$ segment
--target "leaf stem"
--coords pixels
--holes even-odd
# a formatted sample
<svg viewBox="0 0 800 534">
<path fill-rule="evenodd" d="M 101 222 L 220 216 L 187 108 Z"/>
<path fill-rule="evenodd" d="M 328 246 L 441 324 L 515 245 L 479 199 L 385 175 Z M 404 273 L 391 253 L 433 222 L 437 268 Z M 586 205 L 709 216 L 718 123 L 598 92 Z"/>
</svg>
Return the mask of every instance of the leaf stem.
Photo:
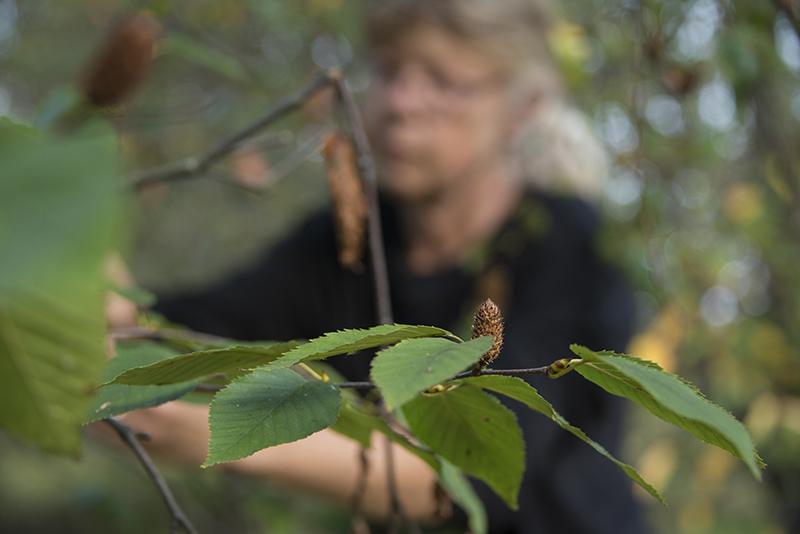
<svg viewBox="0 0 800 534">
<path fill-rule="evenodd" d="M 170 534 L 176 534 L 181 527 L 186 532 L 190 534 L 197 534 L 197 532 L 178 504 L 167 484 L 138 440 L 136 432 L 129 427 L 111 418 L 105 420 L 119 435 L 132 451 L 159 491 L 169 511 L 171 518 Z"/>
</svg>

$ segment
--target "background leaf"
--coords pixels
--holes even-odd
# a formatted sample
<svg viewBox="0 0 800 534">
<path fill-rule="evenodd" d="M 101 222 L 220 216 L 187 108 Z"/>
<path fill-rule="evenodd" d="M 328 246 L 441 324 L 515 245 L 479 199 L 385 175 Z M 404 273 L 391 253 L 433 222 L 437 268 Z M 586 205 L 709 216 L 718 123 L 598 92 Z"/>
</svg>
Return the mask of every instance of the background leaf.
<svg viewBox="0 0 800 534">
<path fill-rule="evenodd" d="M 279 343 L 263 346 L 245 346 L 239 345 L 232 347 L 199 351 L 186 354 L 145 366 L 129 369 L 112 380 L 109 384 L 142 385 L 160 385 L 177 383 L 214 374 L 259 367 L 268 364 L 287 351 L 297 346 L 297 342 L 292 341 L 285 343 Z"/>
<path fill-rule="evenodd" d="M 203 467 L 223 462 L 241 459 L 265 448 L 299 440 L 330 426 L 336 421 L 342 400 L 339 388 L 330 383 L 314 381 L 308 382 L 292 370 L 269 371 L 258 369 L 234 381 L 216 395 L 210 406 L 209 421 L 211 432 L 208 457 Z"/>
<path fill-rule="evenodd" d="M 641 476 L 633 467 L 618 460 L 614 457 L 602 446 L 588 437 L 582 430 L 569 424 L 567 420 L 555 411 L 552 407 L 536 390 L 521 378 L 515 377 L 491 375 L 463 379 L 462 383 L 481 387 L 507 396 L 523 403 L 530 408 L 543 414 L 552 420 L 564 429 L 570 432 L 588 444 L 601 454 L 609 459 L 622 469 L 631 479 L 641 486 L 664 505 L 666 504 L 658 491 L 641 477 Z"/>
<path fill-rule="evenodd" d="M 403 412 L 414 434 L 437 454 L 448 460 L 468 474 L 484 480 L 512 509 L 517 509 L 517 496 L 525 468 L 525 446 L 515 415 L 495 398 L 473 386 L 460 386 L 432 396 L 420 396 L 403 406 Z"/>
<path fill-rule="evenodd" d="M 439 480 L 441 485 L 459 506 L 464 510 L 468 517 L 468 524 L 471 531 L 476 534 L 486 534 L 488 531 L 488 521 L 485 508 L 482 502 L 469 481 L 464 475 L 462 471 L 446 460 L 441 458 L 441 469 L 439 472 Z"/>
<path fill-rule="evenodd" d="M 197 382 L 195 379 L 185 382 L 162 386 L 131 386 L 115 384 L 98 388 L 93 402 L 85 416 L 86 423 L 143 408 L 155 406 L 179 398 L 193 390 Z M 108 361 L 102 378 L 108 381 L 128 369 L 152 363 L 173 357 L 180 353 L 176 349 L 157 343 L 146 341 L 116 343 L 116 356 Z"/>
<path fill-rule="evenodd" d="M 329 333 L 317 338 L 289 352 L 269 366 L 270 369 L 283 369 L 307 360 L 317 360 L 336 355 L 347 354 L 366 349 L 392 344 L 407 339 L 423 337 L 444 336 L 453 336 L 450 332 L 436 327 L 403 325 L 382 325 L 367 329 L 355 329 Z"/>
<path fill-rule="evenodd" d="M 575 369 L 585 378 L 599 385 L 608 392 L 630 399 L 662 419 L 690 432 L 703 441 L 721 448 L 743 460 L 757 479 L 761 479 L 760 467 L 764 467 L 757 455 L 750 435 L 745 427 L 728 412 L 707 400 L 698 390 L 675 375 L 662 370 L 657 364 L 629 356 L 610 353 L 596 353 L 582 346 L 572 345 L 570 349 L 587 362 Z"/>
<path fill-rule="evenodd" d="M 383 350 L 371 362 L 371 376 L 380 389 L 387 407 L 391 408 L 402 405 L 410 400 L 418 393 L 429 387 L 451 378 L 472 365 L 492 346 L 493 340 L 489 335 L 462 343 L 456 343 L 448 339 L 440 338 L 409 339 Z"/>
</svg>

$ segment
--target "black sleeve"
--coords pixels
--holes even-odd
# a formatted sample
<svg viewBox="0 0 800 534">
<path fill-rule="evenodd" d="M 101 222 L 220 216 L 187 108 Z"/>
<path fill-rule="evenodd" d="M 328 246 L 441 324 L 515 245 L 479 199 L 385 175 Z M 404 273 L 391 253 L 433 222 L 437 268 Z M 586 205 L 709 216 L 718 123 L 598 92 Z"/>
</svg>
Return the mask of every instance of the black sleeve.
<svg viewBox="0 0 800 534">
<path fill-rule="evenodd" d="M 369 287 L 364 275 L 357 275 L 340 267 L 336 258 L 335 239 L 330 213 L 324 212 L 312 218 L 294 234 L 272 250 L 246 271 L 206 291 L 160 299 L 154 309 L 173 322 L 185 325 L 197 331 L 243 340 L 283 340 L 315 337 L 327 331 L 348 327 L 363 326 L 360 315 L 367 316 L 372 309 L 367 298 L 367 312 L 354 315 L 353 310 L 363 309 L 364 287 Z"/>
</svg>

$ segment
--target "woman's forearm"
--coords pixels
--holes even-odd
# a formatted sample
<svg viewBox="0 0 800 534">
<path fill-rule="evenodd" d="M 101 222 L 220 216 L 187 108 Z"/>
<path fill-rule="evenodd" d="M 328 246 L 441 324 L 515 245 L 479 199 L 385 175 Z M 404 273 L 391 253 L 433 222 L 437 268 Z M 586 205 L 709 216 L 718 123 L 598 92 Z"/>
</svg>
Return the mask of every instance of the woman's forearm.
<svg viewBox="0 0 800 534">
<path fill-rule="evenodd" d="M 348 506 L 357 490 L 361 464 L 361 448 L 358 443 L 333 431 L 327 429 L 299 441 L 265 449 L 238 461 L 222 464 L 223 468 L 242 475 L 260 476 L 268 480 L 327 497 Z M 172 402 L 164 405 L 127 414 L 121 421 L 137 430 L 149 433 L 152 438 L 143 443 L 155 457 L 190 465 L 199 466 L 207 456 L 209 435 L 207 407 L 180 402 Z M 433 523 L 441 516 L 441 509 L 435 495 L 436 474 L 427 464 L 401 447 L 393 445 L 396 484 L 399 498 L 405 514 L 420 523 Z M 364 513 L 378 520 L 385 519 L 389 513 L 389 497 L 385 449 L 387 445 L 383 436 L 377 432 L 372 435 L 372 446 L 367 452 L 369 469 L 361 506 Z"/>
</svg>

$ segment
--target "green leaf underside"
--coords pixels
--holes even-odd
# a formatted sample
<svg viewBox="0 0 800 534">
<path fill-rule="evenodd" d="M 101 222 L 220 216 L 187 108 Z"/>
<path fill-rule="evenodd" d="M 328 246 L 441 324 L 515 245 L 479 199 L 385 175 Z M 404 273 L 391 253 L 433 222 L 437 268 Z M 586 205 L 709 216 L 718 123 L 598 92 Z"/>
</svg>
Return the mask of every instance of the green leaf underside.
<svg viewBox="0 0 800 534">
<path fill-rule="evenodd" d="M 493 344 L 493 337 L 485 336 L 480 338 L 462 343 L 458 343 L 442 338 L 408 339 L 381 351 L 373 360 L 371 366 L 371 373 L 373 380 L 380 389 L 387 407 L 391 409 L 407 402 L 420 392 L 447 379 L 475 364 Z"/>
<path fill-rule="evenodd" d="M 525 445 L 515 415 L 495 398 L 476 387 L 462 386 L 431 396 L 419 396 L 403 406 L 403 412 L 413 433 L 435 452 L 468 474 L 484 481 L 513 509 L 517 509 L 517 497 L 525 467 Z"/>
<path fill-rule="evenodd" d="M 330 429 L 357 441 L 363 446 L 368 448 L 372 445 L 370 436 L 373 431 L 381 432 L 391 441 L 401 446 L 424 461 L 438 472 L 440 468 L 440 461 L 431 452 L 410 442 L 408 438 L 392 429 L 382 418 L 366 413 L 351 402 L 345 401 L 340 411 L 339 419 Z"/>
<path fill-rule="evenodd" d="M 132 386 L 116 384 L 98 388 L 93 402 L 85 416 L 84 422 L 86 423 L 143 408 L 155 406 L 181 397 L 193 390 L 197 382 L 196 379 L 184 382 L 161 386 Z M 176 349 L 157 343 L 148 341 L 125 342 L 119 341 L 116 346 L 116 356 L 108 361 L 103 377 L 106 381 L 131 368 L 150 364 L 173 357 L 180 354 Z"/>
<path fill-rule="evenodd" d="M 453 499 L 466 513 L 468 517 L 468 524 L 470 531 L 476 534 L 487 534 L 488 530 L 488 520 L 483 502 L 480 499 L 469 481 L 458 468 L 443 458 L 441 460 L 441 469 L 439 472 L 439 480 L 441 485 Z"/>
<path fill-rule="evenodd" d="M 320 360 L 332 356 L 351 353 L 362 350 L 393 344 L 406 339 L 439 336 L 453 336 L 450 332 L 439 328 L 426 326 L 396 325 L 382 325 L 367 329 L 355 329 L 329 333 L 315 339 L 287 353 L 282 357 L 270 364 L 269 369 L 283 369 L 308 360 Z"/>
<path fill-rule="evenodd" d="M 556 412 L 548 402 L 531 386 L 520 378 L 516 377 L 493 375 L 466 378 L 462 380 L 462 384 L 477 386 L 499 393 L 523 403 L 531 409 L 541 413 L 588 444 L 598 452 L 613 462 L 619 467 L 634 481 L 641 486 L 662 503 L 667 505 L 656 489 L 644 480 L 641 476 L 633 467 L 618 460 L 614 457 L 603 447 L 591 439 L 580 429 L 571 425 L 565 418 Z"/>
<path fill-rule="evenodd" d="M 14 298 L 0 295 L 0 425 L 48 451 L 76 456 L 80 453 L 80 428 L 85 410 L 91 401 L 91 395 L 105 361 L 105 350 L 102 342 L 105 328 L 102 318 L 102 298 L 98 292 L 94 301 L 78 307 L 56 296 L 32 288 L 18 291 Z"/>
<path fill-rule="evenodd" d="M 610 393 L 630 399 L 665 421 L 687 430 L 703 441 L 720 448 L 743 460 L 757 480 L 761 479 L 759 468 L 764 466 L 755 451 L 751 436 L 745 427 L 728 412 L 707 400 L 698 390 L 677 376 L 662 370 L 657 364 L 626 355 L 620 355 L 608 352 L 596 353 L 584 347 L 574 345 L 570 348 L 586 362 L 575 369 L 587 379 L 597 384 Z"/>
<path fill-rule="evenodd" d="M 331 430 L 357 441 L 363 448 L 370 448 L 371 444 L 371 435 L 375 427 L 372 420 L 372 416 L 370 416 L 357 409 L 350 401 L 344 400 L 343 404 L 339 412 L 338 418 L 335 424 L 331 426 Z"/>
<path fill-rule="evenodd" d="M 330 383 L 315 381 L 308 382 L 292 370 L 269 371 L 258 369 L 234 381 L 216 395 L 210 406 L 209 423 L 211 433 L 208 458 L 202 466 L 206 467 L 222 462 L 237 460 L 269 447 L 299 440 L 330 426 L 336 421 L 342 400 L 339 388 Z"/>
<path fill-rule="evenodd" d="M 128 370 L 118 376 L 107 384 L 144 385 L 161 385 L 178 383 L 210 375 L 264 366 L 274 361 L 281 355 L 297 346 L 297 342 L 292 341 L 268 346 L 239 346 L 199 351 L 185 354 L 149 365 Z"/>
</svg>

